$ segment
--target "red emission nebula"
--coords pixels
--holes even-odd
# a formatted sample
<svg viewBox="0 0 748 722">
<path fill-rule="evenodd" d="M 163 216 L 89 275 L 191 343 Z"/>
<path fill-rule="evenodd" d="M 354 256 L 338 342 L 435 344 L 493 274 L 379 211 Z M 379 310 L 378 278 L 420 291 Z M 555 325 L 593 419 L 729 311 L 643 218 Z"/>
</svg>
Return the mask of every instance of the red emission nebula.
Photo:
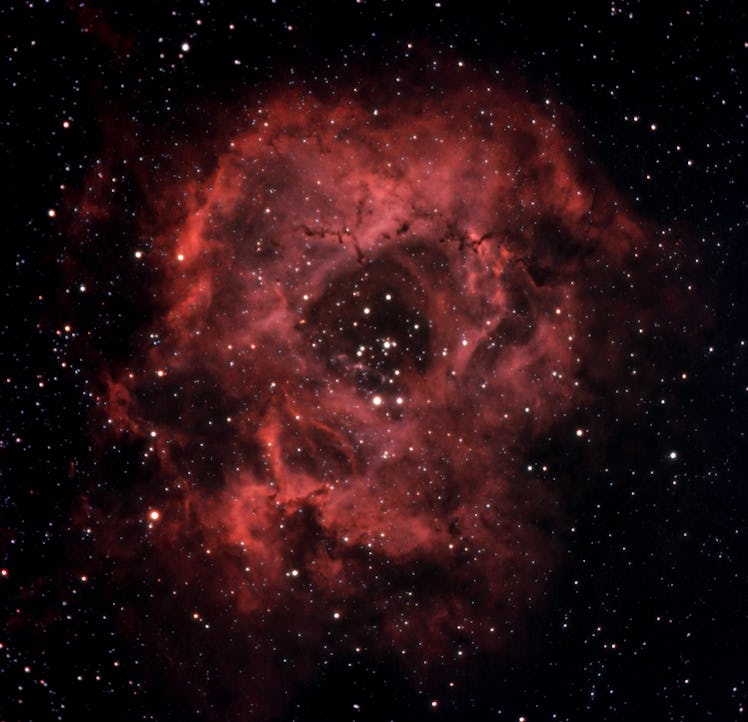
<svg viewBox="0 0 748 722">
<path fill-rule="evenodd" d="M 132 606 L 130 623 L 147 616 L 155 657 L 182 676 L 199 677 L 197 696 L 261 716 L 277 710 L 289 688 L 311 678 L 318 663 L 334 654 L 396 655 L 407 673 L 448 666 L 460 655 L 497 651 L 515 642 L 514 631 L 548 592 L 568 528 L 558 487 L 573 482 L 573 469 L 541 465 L 542 450 L 552 437 L 578 449 L 594 435 L 593 411 L 621 376 L 628 319 L 642 313 L 632 289 L 650 234 L 598 171 L 581 156 L 565 119 L 551 101 L 532 103 L 527 95 L 480 82 L 459 91 L 391 94 L 281 92 L 247 112 L 206 171 L 163 179 L 131 252 L 136 264 L 150 267 L 154 288 L 132 289 L 159 299 L 132 359 L 103 368 L 96 426 L 101 448 L 122 443 L 138 449 L 140 472 L 117 501 L 85 500 L 86 524 L 96 526 L 102 556 L 117 560 L 118 584 L 159 589 Z"/>
</svg>

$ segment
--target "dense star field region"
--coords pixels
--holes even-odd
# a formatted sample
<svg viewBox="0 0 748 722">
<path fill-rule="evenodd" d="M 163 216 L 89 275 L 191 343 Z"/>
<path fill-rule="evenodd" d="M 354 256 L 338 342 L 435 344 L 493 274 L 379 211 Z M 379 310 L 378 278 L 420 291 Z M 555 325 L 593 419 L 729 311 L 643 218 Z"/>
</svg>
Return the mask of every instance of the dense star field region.
<svg viewBox="0 0 748 722">
<path fill-rule="evenodd" d="M 0 428 L 1 720 L 299 720 L 741 720 L 748 702 L 745 461 L 746 378 L 745 13 L 737 2 L 653 10 L 637 3 L 605 4 L 583 12 L 536 4 L 404 3 L 353 0 L 308 4 L 269 0 L 256 3 L 164 2 L 146 10 L 119 3 L 28 2 L 2 8 L 5 202 L 2 424 Z"/>
</svg>

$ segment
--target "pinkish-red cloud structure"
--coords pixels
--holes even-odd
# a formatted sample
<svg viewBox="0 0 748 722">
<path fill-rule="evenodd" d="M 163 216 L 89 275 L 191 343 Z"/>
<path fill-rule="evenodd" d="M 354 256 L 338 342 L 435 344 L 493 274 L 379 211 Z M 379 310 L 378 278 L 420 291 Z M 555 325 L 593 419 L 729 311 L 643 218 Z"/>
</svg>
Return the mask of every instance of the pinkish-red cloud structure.
<svg viewBox="0 0 748 722">
<path fill-rule="evenodd" d="M 125 503 L 110 504 L 104 513 L 91 498 L 86 518 L 97 517 L 105 555 L 126 560 L 127 573 L 172 590 L 173 608 L 153 601 L 148 626 L 178 631 L 158 636 L 156 659 L 173 660 L 196 648 L 220 682 L 204 682 L 200 692 L 207 700 L 220 686 L 225 709 L 253 710 L 254 720 L 282 708 L 288 687 L 312 674 L 315 663 L 332 648 L 398 655 L 409 669 L 435 667 L 459 650 L 496 650 L 510 643 L 512 630 L 529 608 L 540 604 L 562 551 L 563 502 L 552 480 L 572 478 L 574 470 L 532 466 L 538 450 L 555 434 L 570 444 L 584 443 L 590 429 L 575 427 L 580 411 L 603 403 L 623 362 L 622 327 L 636 308 L 636 295 L 614 290 L 630 287 L 647 246 L 647 233 L 603 176 L 581 157 L 567 121 L 547 104 L 482 80 L 456 91 L 379 93 L 344 91 L 323 96 L 299 91 L 281 91 L 234 123 L 239 128 L 217 152 L 210 172 L 166 178 L 150 201 L 148 242 L 134 238 L 131 253 L 157 269 L 152 287 L 132 290 L 159 298 L 139 346 L 124 366 L 103 367 L 97 426 L 102 445 L 137 444 L 143 467 Z M 82 208 L 102 209 L 94 192 Z"/>
</svg>

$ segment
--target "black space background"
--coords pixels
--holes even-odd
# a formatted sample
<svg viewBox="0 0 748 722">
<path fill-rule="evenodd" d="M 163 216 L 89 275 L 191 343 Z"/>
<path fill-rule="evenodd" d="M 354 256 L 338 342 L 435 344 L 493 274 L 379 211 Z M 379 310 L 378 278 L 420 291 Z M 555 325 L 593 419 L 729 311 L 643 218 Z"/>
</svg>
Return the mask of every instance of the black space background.
<svg viewBox="0 0 748 722">
<path fill-rule="evenodd" d="M 748 264 L 746 217 L 746 14 L 740 2 L 648 3 L 597 3 L 582 11 L 531 2 L 274 2 L 26 3 L 7 1 L 0 7 L 2 199 L 4 233 L 0 242 L 3 300 L 0 357 L 0 564 L 9 574 L 1 579 L 0 720 L 203 719 L 200 711 L 181 708 L 178 691 L 144 685 L 140 669 L 151 661 L 140 640 L 119 638 L 106 605 L 93 590 L 83 601 L 63 581 L 75 498 L 100 482 L 84 431 L 92 381 L 84 347 L 93 346 L 115 357 L 127 354 L 128 336 L 143 309 L 125 270 L 96 277 L 69 277 L 61 184 L 74 188 L 102 152 L 101 122 L 120 116 L 142 136 L 166 130 L 179 142 L 210 134 L 215 104 L 251 97 L 253 87 L 294 82 L 333 84 L 348 64 L 388 77 L 409 64 L 407 42 L 427 57 L 461 58 L 474 67 L 496 68 L 564 101 L 581 124 L 582 151 L 597 160 L 642 213 L 663 228 L 672 228 L 704 271 L 696 277 L 713 322 L 695 341 L 688 364 L 691 383 L 679 385 L 669 377 L 642 404 L 635 428 L 616 431 L 637 440 L 637 454 L 623 453 L 604 469 L 584 467 L 590 490 L 574 513 L 580 521 L 549 609 L 537 621 L 523 649 L 462 681 L 459 695 L 436 710 L 387 665 L 328 666 L 291 706 L 289 720 L 373 719 L 548 720 L 736 720 L 748 717 L 748 620 L 746 448 L 746 275 Z M 127 239 L 125 226 L 100 249 L 102 268 L 109 268 Z M 670 349 L 653 342 L 649 363 L 671 369 Z M 84 340 L 62 341 L 55 332 L 72 318 Z"/>
</svg>

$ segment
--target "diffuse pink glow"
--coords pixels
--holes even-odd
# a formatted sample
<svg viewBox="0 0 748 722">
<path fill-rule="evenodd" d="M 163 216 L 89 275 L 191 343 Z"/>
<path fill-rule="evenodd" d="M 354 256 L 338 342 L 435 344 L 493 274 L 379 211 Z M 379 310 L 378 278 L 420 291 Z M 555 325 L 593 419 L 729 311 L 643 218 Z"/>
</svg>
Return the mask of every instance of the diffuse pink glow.
<svg viewBox="0 0 748 722">
<path fill-rule="evenodd" d="M 150 326 L 160 342 L 145 345 L 128 370 L 110 373 L 101 403 L 112 433 L 144 438 L 150 455 L 142 491 L 147 530 L 126 514 L 106 520 L 112 528 L 124 528 L 180 597 L 211 608 L 234 637 L 275 640 L 267 647 L 312 659 L 336 612 L 351 642 L 419 654 L 427 661 L 448 655 L 456 641 L 468 637 L 482 650 L 506 645 L 505 630 L 541 597 L 560 552 L 554 533 L 563 524 L 559 500 L 548 483 L 527 471 L 527 457 L 569 414 L 597 401 L 586 379 L 613 378 L 621 358 L 613 336 L 628 308 L 601 308 L 593 289 L 633 267 L 645 234 L 604 180 L 579 159 L 564 121 L 520 95 L 480 83 L 473 88 L 426 97 L 416 92 L 376 103 L 349 92 L 327 101 L 299 92 L 281 93 L 258 110 L 220 155 L 210 177 L 181 179 L 153 203 L 166 220 L 145 257 L 165 264 L 158 293 L 163 307 Z M 246 644 L 248 664 L 256 670 L 242 684 L 249 699 L 257 698 L 276 660 Z M 174 202 L 179 203 L 180 223 L 173 225 Z"/>
</svg>

